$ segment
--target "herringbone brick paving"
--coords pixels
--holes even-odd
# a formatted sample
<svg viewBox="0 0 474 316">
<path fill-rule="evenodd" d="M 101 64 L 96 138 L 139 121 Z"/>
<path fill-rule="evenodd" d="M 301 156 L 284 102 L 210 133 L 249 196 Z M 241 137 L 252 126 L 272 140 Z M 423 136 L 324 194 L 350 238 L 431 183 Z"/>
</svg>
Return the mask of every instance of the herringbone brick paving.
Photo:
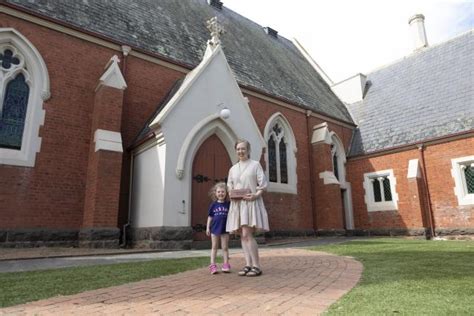
<svg viewBox="0 0 474 316">
<path fill-rule="evenodd" d="M 261 251 L 261 262 L 264 273 L 258 277 L 239 277 L 236 272 L 243 266 L 244 262 L 241 254 L 231 257 L 232 273 L 228 274 L 209 275 L 207 268 L 198 269 L 177 274 L 108 288 L 89 291 L 74 295 L 56 297 L 0 310 L 1 315 L 174 315 L 318 315 L 355 286 L 359 280 L 363 269 L 361 264 L 352 258 L 301 249 L 286 248 Z"/>
</svg>

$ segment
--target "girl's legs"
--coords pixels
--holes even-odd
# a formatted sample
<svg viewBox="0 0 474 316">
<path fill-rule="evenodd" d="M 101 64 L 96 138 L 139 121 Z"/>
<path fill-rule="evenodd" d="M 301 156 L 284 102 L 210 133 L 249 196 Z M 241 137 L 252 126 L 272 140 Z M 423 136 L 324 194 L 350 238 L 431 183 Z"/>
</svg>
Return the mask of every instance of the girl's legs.
<svg viewBox="0 0 474 316">
<path fill-rule="evenodd" d="M 229 234 L 222 234 L 220 237 L 221 243 L 221 247 L 223 255 L 223 262 L 226 264 L 228 264 L 229 260 L 229 251 L 228 247 L 229 239 Z"/>
<path fill-rule="evenodd" d="M 255 230 L 254 228 L 246 226 L 242 226 L 242 245 L 244 245 L 245 243 L 246 250 L 243 251 L 247 253 L 246 256 L 246 262 L 248 266 L 255 267 L 260 267 L 259 261 L 258 246 L 254 237 L 253 234 Z M 249 260 L 247 260 L 247 255 L 249 258 Z"/>
<path fill-rule="evenodd" d="M 246 226 L 242 226 L 241 229 L 241 236 L 240 234 L 241 239 L 242 251 L 243 249 L 246 264 L 245 265 L 249 267 L 252 267 L 252 259 L 250 255 L 250 251 L 248 247 L 248 238 L 247 234 L 249 233 L 244 233 L 244 228 L 249 228 Z"/>
<path fill-rule="evenodd" d="M 219 241 L 219 236 L 217 236 L 213 234 L 211 234 L 211 238 L 212 244 L 211 253 L 210 264 L 213 265 L 215 264 L 216 257 L 218 249 Z"/>
</svg>

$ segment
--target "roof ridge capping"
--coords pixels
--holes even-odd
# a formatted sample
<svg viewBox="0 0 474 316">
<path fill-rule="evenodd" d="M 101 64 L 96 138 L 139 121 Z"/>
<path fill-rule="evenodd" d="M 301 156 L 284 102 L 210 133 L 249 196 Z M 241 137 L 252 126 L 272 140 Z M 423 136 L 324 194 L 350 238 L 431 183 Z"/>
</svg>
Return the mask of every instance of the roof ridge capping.
<svg viewBox="0 0 474 316">
<path fill-rule="evenodd" d="M 460 38 L 469 34 L 474 34 L 474 28 L 472 28 L 444 41 L 423 48 L 412 52 L 408 55 L 402 57 L 395 60 L 379 66 L 373 69 L 366 74 L 369 75 L 376 72 L 408 59 L 416 57 L 421 54 L 432 50 L 448 44 L 452 42 L 456 41 Z"/>
</svg>

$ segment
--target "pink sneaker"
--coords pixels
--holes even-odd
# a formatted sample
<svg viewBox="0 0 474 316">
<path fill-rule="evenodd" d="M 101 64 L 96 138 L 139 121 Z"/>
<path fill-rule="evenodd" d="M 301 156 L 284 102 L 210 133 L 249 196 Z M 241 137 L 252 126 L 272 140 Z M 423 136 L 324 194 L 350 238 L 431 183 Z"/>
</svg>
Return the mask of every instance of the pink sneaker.
<svg viewBox="0 0 474 316">
<path fill-rule="evenodd" d="M 210 273 L 212 274 L 216 274 L 218 273 L 217 266 L 216 264 L 211 264 L 209 267 Z"/>
<path fill-rule="evenodd" d="M 224 263 L 221 268 L 221 271 L 227 273 L 229 273 L 231 268 L 230 264 L 228 263 Z"/>
</svg>

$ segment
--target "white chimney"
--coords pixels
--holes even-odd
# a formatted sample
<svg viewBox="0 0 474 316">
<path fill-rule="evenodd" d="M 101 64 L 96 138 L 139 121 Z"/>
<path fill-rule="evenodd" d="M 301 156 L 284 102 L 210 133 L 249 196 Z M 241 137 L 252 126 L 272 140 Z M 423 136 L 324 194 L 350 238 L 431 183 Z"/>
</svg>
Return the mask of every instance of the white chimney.
<svg viewBox="0 0 474 316">
<path fill-rule="evenodd" d="M 424 19 L 425 19 L 424 15 L 420 14 L 416 14 L 409 19 L 408 23 L 409 23 L 414 42 L 414 50 L 417 50 L 428 46 L 428 42 L 427 40 L 426 33 L 424 25 Z"/>
</svg>

